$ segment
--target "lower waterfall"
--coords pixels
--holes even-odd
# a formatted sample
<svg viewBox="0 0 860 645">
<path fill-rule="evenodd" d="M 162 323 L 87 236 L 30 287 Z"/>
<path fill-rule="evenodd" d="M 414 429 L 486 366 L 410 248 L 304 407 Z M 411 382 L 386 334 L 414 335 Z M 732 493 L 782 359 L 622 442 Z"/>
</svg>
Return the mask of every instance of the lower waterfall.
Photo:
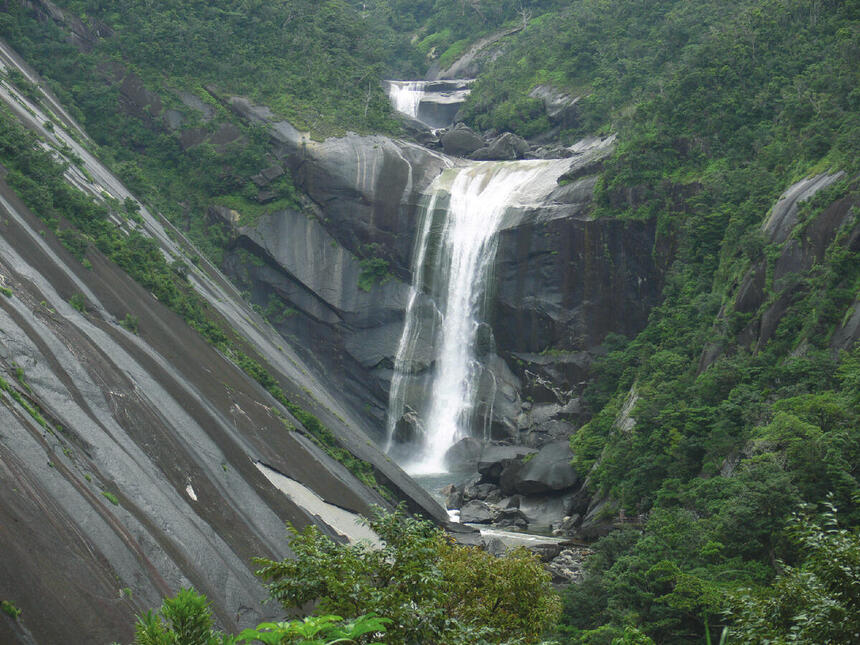
<svg viewBox="0 0 860 645">
<path fill-rule="evenodd" d="M 455 442 L 482 427 L 485 436 L 492 418 L 492 401 L 487 401 L 482 415 L 477 414 L 477 385 L 485 368 L 477 356 L 476 345 L 485 310 L 485 302 L 497 245 L 497 235 L 509 210 L 537 204 L 557 186 L 557 179 L 570 166 L 567 160 L 533 160 L 513 162 L 478 162 L 444 171 L 429 188 L 413 255 L 413 280 L 403 329 L 397 351 L 389 398 L 387 451 L 391 452 L 398 441 L 397 427 L 406 412 L 412 415 L 412 424 L 424 428 L 419 437 L 411 439 L 407 455 L 400 448 L 396 456 L 408 472 L 416 474 L 445 472 L 444 457 L 446 452 Z M 417 353 L 428 354 L 426 342 L 432 342 L 432 353 L 422 358 Z"/>
</svg>

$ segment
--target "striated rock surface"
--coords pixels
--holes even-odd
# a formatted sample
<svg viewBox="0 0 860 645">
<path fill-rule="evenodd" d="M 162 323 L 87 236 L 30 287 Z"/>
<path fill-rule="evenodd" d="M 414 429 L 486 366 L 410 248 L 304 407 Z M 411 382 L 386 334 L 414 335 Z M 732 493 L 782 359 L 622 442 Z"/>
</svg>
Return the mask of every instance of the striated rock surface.
<svg viewBox="0 0 860 645">
<path fill-rule="evenodd" d="M 357 538 L 335 515 L 366 513 L 371 504 L 390 504 L 312 442 L 304 424 L 184 322 L 91 246 L 86 253 L 86 268 L 0 180 L 0 282 L 10 294 L 0 297 L 0 534 L 0 597 L 10 598 L 23 610 L 30 636 L 15 639 L 48 643 L 68 642 L 69 632 L 82 642 L 130 641 L 135 615 L 159 604 L 162 596 L 192 584 L 209 597 L 220 625 L 232 631 L 281 614 L 262 602 L 268 594 L 253 574 L 252 556 L 284 557 L 289 554 L 284 523 L 313 524 L 338 539 Z M 166 255 L 186 264 L 188 286 L 205 300 L 217 325 L 236 334 L 245 354 L 265 365 L 288 399 L 318 419 L 349 452 L 373 464 L 377 478 L 414 509 L 445 523 L 445 511 L 368 441 L 367 426 L 318 367 L 310 363 L 243 301 L 236 289 L 206 260 L 192 261 L 193 249 L 179 232 L 143 206 L 136 229 Z M 68 182 L 96 198 L 134 199 L 122 184 L 77 141 L 86 139 L 69 118 L 49 131 L 43 110 L 3 83 L 0 98 L 24 124 L 58 149 L 68 146 L 81 160 L 65 170 Z M 260 466 L 291 481 L 290 486 L 276 486 Z M 3 55 L 4 65 L 18 65 L 16 57 Z"/>
</svg>

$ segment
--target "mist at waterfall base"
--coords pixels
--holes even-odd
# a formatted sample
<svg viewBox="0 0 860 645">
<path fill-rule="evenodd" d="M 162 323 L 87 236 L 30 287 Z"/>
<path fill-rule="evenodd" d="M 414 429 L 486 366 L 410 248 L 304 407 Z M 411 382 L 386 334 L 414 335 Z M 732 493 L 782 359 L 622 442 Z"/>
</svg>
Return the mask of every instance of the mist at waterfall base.
<svg viewBox="0 0 860 645">
<path fill-rule="evenodd" d="M 445 455 L 451 446 L 467 435 L 489 440 L 494 391 L 483 401 L 478 401 L 481 378 L 495 379 L 477 355 L 478 332 L 486 313 L 486 297 L 496 253 L 498 233 L 512 209 L 523 209 L 538 203 L 556 187 L 558 178 L 569 166 L 568 160 L 533 160 L 512 162 L 476 162 L 442 172 L 428 190 L 413 254 L 413 276 L 402 334 L 398 345 L 389 397 L 386 449 L 409 474 L 424 476 L 446 472 Z M 407 442 L 398 441 L 396 426 L 406 412 L 416 415 L 424 431 Z"/>
</svg>

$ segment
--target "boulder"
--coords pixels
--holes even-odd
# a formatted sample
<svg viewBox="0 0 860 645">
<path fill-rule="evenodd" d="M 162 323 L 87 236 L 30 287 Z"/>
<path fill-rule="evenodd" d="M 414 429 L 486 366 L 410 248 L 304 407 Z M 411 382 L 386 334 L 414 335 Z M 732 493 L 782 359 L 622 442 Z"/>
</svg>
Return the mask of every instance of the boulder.
<svg viewBox="0 0 860 645">
<path fill-rule="evenodd" d="M 396 422 L 392 438 L 395 443 L 413 443 L 421 437 L 424 433 L 424 428 L 416 412 L 410 409 Z"/>
<path fill-rule="evenodd" d="M 445 466 L 452 472 L 476 471 L 477 465 L 483 447 L 481 442 L 471 437 L 467 437 L 462 439 L 449 448 L 444 457 Z"/>
<path fill-rule="evenodd" d="M 462 157 L 469 155 L 485 145 L 482 138 L 470 128 L 463 124 L 459 124 L 442 136 L 441 141 L 445 154 Z"/>
<path fill-rule="evenodd" d="M 558 556 L 562 551 L 563 547 L 559 543 L 549 542 L 537 544 L 528 548 L 528 550 L 535 554 L 545 563 L 549 562 Z"/>
<path fill-rule="evenodd" d="M 490 444 L 485 447 L 477 464 L 478 472 L 483 476 L 485 481 L 498 480 L 501 473 L 508 462 L 514 460 L 519 461 L 526 455 L 536 453 L 536 450 L 523 446 L 519 446 L 495 444 Z"/>
<path fill-rule="evenodd" d="M 539 494 L 554 491 L 559 491 L 572 488 L 578 484 L 580 479 L 578 475 L 571 465 L 573 454 L 567 441 L 563 440 L 547 444 L 529 461 L 518 471 L 515 484 L 516 491 L 526 495 Z"/>
<path fill-rule="evenodd" d="M 480 160 L 503 161 L 521 159 L 529 152 L 530 148 L 527 142 L 520 137 L 511 133 L 504 133 L 495 139 L 489 144 L 474 151 L 469 155 L 469 159 Z"/>
<path fill-rule="evenodd" d="M 513 495 L 519 492 L 517 486 L 520 480 L 520 473 L 525 465 L 522 461 L 516 460 L 511 460 L 504 467 L 499 477 L 499 485 L 502 493 L 506 495 Z"/>
<path fill-rule="evenodd" d="M 486 500 L 489 495 L 498 489 L 494 484 L 490 483 L 478 483 L 480 484 L 468 485 L 464 490 L 463 496 L 465 500 L 479 499 L 477 500 Z"/>
<path fill-rule="evenodd" d="M 473 500 L 464 505 L 460 510 L 460 521 L 463 523 L 473 523 L 484 524 L 492 522 L 494 517 L 494 513 L 489 505 L 482 501 L 477 500 Z"/>
<path fill-rule="evenodd" d="M 453 484 L 449 484 L 440 491 L 445 500 L 445 508 L 449 510 L 454 509 L 459 509 L 463 504 L 463 493 L 458 487 Z"/>
<path fill-rule="evenodd" d="M 501 557 L 507 551 L 507 547 L 501 539 L 497 537 L 491 537 L 484 540 L 485 547 L 484 547 L 487 552 L 497 557 Z"/>
<path fill-rule="evenodd" d="M 528 519 L 530 530 L 549 530 L 553 524 L 557 524 L 562 518 L 570 514 L 574 499 L 574 494 L 566 492 L 561 493 L 527 496 L 521 496 L 520 509 Z"/>
<path fill-rule="evenodd" d="M 525 529 L 528 524 L 528 520 L 524 514 L 517 508 L 497 508 L 494 513 L 493 524 L 501 528 L 512 528 Z"/>
</svg>

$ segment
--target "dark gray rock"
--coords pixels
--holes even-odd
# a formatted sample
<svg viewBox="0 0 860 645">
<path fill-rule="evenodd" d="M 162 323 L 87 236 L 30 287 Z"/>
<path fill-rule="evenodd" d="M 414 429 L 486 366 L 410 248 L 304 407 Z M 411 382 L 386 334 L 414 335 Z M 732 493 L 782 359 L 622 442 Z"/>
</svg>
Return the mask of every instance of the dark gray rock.
<svg viewBox="0 0 860 645">
<path fill-rule="evenodd" d="M 596 349 L 610 331 L 631 337 L 645 326 L 652 307 L 660 301 L 666 267 L 665 260 L 673 254 L 668 239 L 657 239 L 655 221 L 587 220 L 568 210 L 555 212 L 550 209 L 544 211 L 547 220 L 535 219 L 500 231 L 492 291 L 496 296 L 492 325 L 498 346 L 512 352 L 537 354 L 548 348 L 558 348 L 570 351 Z"/>
<path fill-rule="evenodd" d="M 545 563 L 549 562 L 558 556 L 561 552 L 563 547 L 558 543 L 543 543 L 528 547 L 528 550 L 535 554 Z"/>
<path fill-rule="evenodd" d="M 445 500 L 445 505 L 446 509 L 459 509 L 463 504 L 463 493 L 458 487 L 452 484 L 450 484 L 443 488 L 441 492 Z"/>
<path fill-rule="evenodd" d="M 584 517 L 577 533 L 577 535 L 585 539 L 591 540 L 603 537 L 613 530 L 616 526 L 617 512 L 617 503 L 607 495 L 603 494 L 598 494 L 592 500 L 587 512 Z"/>
<path fill-rule="evenodd" d="M 764 300 L 764 293 L 766 274 L 766 262 L 762 262 L 747 274 L 738 292 L 735 302 L 735 310 L 741 313 L 751 313 L 757 311 Z"/>
<path fill-rule="evenodd" d="M 558 523 L 566 516 L 570 514 L 575 497 L 573 493 L 567 492 L 561 492 L 552 494 L 525 496 L 520 497 L 520 509 L 528 519 L 530 530 L 549 531 L 553 525 Z"/>
<path fill-rule="evenodd" d="M 487 524 L 493 521 L 494 513 L 489 505 L 482 501 L 476 500 L 471 500 L 460 508 L 460 521 L 463 523 Z"/>
<path fill-rule="evenodd" d="M 494 514 L 492 522 L 496 526 L 500 528 L 510 528 L 525 529 L 528 524 L 528 518 L 517 508 L 498 508 L 494 510 Z"/>
<path fill-rule="evenodd" d="M 481 474 L 476 474 L 463 484 L 463 494 L 464 500 L 471 500 L 476 498 L 478 494 L 478 490 L 477 488 L 481 483 Z"/>
<path fill-rule="evenodd" d="M 509 460 L 503 468 L 499 477 L 499 486 L 502 493 L 506 495 L 515 495 L 518 491 L 517 486 L 520 480 L 520 474 L 525 465 L 521 460 Z"/>
<path fill-rule="evenodd" d="M 509 161 L 523 158 L 530 150 L 528 143 L 520 137 L 511 133 L 505 133 L 496 138 L 487 145 L 480 148 L 468 155 L 470 159 L 477 160 L 502 161 Z"/>
<path fill-rule="evenodd" d="M 469 127 L 462 124 L 458 124 L 442 136 L 441 141 L 445 153 L 454 156 L 463 157 L 469 155 L 485 145 L 482 138 Z"/>
<path fill-rule="evenodd" d="M 573 454 L 567 441 L 559 441 L 545 445 L 538 454 L 528 461 L 518 473 L 515 485 L 517 492 L 526 495 L 538 494 L 553 491 L 559 491 L 575 487 L 581 480 L 571 464 Z"/>
<path fill-rule="evenodd" d="M 486 501 L 489 495 L 495 491 L 498 490 L 496 485 L 491 483 L 481 483 L 471 486 L 467 486 L 464 490 L 464 499 L 467 500 L 477 499 Z"/>
<path fill-rule="evenodd" d="M 835 350 L 847 350 L 860 339 L 860 301 L 855 301 L 849 311 L 849 315 L 844 318 L 844 324 L 837 328 L 831 340 L 831 347 Z"/>
<path fill-rule="evenodd" d="M 416 443 L 424 434 L 424 428 L 417 414 L 414 410 L 410 410 L 403 415 L 396 423 L 392 437 L 396 443 Z"/>
<path fill-rule="evenodd" d="M 484 547 L 487 552 L 497 557 L 503 556 L 507 552 L 507 547 L 503 541 L 497 537 L 492 537 L 488 538 L 485 538 Z"/>
<path fill-rule="evenodd" d="M 521 460 L 525 455 L 536 453 L 534 449 L 523 446 L 489 444 L 484 447 L 477 465 L 479 473 L 489 480 L 497 480 L 505 466 L 511 460 Z"/>
<path fill-rule="evenodd" d="M 444 463 L 449 470 L 457 472 L 477 470 L 477 464 L 483 449 L 482 443 L 476 439 L 467 437 L 460 440 L 448 449 L 444 458 Z"/>
</svg>

